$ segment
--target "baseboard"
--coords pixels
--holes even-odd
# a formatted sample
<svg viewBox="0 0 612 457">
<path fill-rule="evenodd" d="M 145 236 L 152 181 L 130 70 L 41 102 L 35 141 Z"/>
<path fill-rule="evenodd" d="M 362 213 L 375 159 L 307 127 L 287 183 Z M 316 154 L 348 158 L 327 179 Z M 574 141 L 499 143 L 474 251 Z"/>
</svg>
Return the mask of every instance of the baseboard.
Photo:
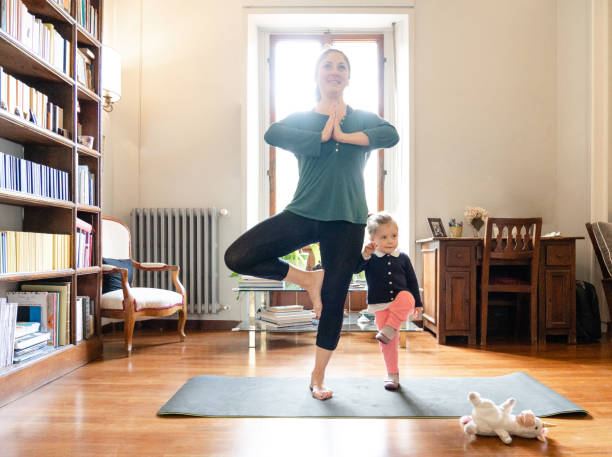
<svg viewBox="0 0 612 457">
<path fill-rule="evenodd" d="M 187 320 L 185 327 L 185 331 L 209 331 L 230 330 L 238 325 L 241 321 L 227 320 Z M 178 321 L 175 319 L 149 319 L 135 322 L 135 330 L 142 329 L 149 329 L 169 331 L 176 331 Z M 123 331 L 123 322 L 113 322 L 103 325 L 102 329 L 103 333 L 109 333 Z"/>
</svg>

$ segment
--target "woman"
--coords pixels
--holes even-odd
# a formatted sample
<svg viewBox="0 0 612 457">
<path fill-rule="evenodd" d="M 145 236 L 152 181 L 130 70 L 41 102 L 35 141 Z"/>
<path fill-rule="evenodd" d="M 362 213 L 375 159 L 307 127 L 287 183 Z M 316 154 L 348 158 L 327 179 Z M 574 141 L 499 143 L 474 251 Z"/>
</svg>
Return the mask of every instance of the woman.
<svg viewBox="0 0 612 457">
<path fill-rule="evenodd" d="M 400 140 L 395 128 L 375 114 L 353 109 L 344 102 L 343 93 L 349 83 L 350 63 L 345 54 L 338 50 L 328 48 L 318 59 L 315 71 L 318 103 L 312 111 L 295 113 L 270 126 L 265 135 L 266 143 L 290 151 L 298 158 L 299 180 L 292 202 L 280 213 L 260 223 L 238 238 L 226 251 L 225 261 L 229 269 L 239 273 L 270 279 L 283 280 L 299 285 L 309 293 L 316 315 L 320 317 L 316 341 L 315 366 L 312 372 L 310 386 L 313 397 L 322 400 L 331 398 L 333 392 L 324 385 L 325 369 L 338 342 L 343 321 L 344 304 L 353 272 L 359 261 L 368 211 L 365 196 L 363 171 L 371 150 L 392 147 Z M 305 271 L 288 264 L 278 258 L 304 246 L 319 241 L 323 270 Z"/>
</svg>

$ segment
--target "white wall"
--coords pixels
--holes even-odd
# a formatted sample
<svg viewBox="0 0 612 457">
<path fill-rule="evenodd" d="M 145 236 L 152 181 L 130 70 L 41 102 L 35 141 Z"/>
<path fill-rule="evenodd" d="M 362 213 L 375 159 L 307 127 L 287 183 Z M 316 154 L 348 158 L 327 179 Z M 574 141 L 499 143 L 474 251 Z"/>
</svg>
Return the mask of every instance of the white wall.
<svg viewBox="0 0 612 457">
<path fill-rule="evenodd" d="M 583 235 L 588 200 L 586 127 L 583 123 L 588 107 L 587 81 L 588 47 L 582 47 L 590 27 L 585 19 L 587 0 L 422 0 L 416 3 L 415 23 L 415 190 L 416 239 L 428 236 L 425 217 L 462 218 L 465 205 L 485 206 L 493 215 L 515 216 L 542 215 L 545 231 L 560 230 L 567 235 Z M 143 12 L 137 0 L 106 0 L 105 40 L 123 54 L 123 98 L 105 119 L 104 182 L 103 213 L 127 220 L 130 208 L 138 206 L 215 206 L 229 209 L 230 216 L 221 222 L 221 251 L 241 233 L 244 223 L 241 199 L 244 183 L 241 105 L 245 99 L 247 28 L 241 0 L 218 2 L 185 1 L 180 8 L 167 8 L 167 2 L 148 0 Z M 221 300 L 226 304 L 235 304 L 227 269 L 221 273 Z M 217 318 L 236 319 L 240 316 L 235 306 Z M 580 43 L 568 43 L 567 32 Z M 586 269 L 581 256 L 579 271 Z"/>
</svg>

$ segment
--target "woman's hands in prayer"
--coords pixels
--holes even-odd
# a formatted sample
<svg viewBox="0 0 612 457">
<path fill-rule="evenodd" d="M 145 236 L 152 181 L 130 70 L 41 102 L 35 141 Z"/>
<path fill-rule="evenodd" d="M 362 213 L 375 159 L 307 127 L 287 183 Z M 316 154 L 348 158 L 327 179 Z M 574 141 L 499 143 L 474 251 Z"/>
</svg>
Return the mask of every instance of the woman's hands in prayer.
<svg viewBox="0 0 612 457">
<path fill-rule="evenodd" d="M 341 126 L 341 121 L 344 117 L 346 113 L 345 108 L 340 108 L 336 105 L 333 105 L 328 119 L 321 134 L 321 142 L 323 143 L 328 141 L 333 138 L 333 140 L 339 143 L 344 143 L 365 146 L 369 146 L 369 137 L 362 132 L 344 133 Z"/>
</svg>

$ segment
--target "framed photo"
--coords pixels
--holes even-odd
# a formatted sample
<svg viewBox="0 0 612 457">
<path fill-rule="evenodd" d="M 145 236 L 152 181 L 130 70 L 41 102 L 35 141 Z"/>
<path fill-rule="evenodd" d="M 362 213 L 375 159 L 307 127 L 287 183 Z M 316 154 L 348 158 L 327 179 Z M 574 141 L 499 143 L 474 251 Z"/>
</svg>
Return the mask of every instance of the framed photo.
<svg viewBox="0 0 612 457">
<path fill-rule="evenodd" d="M 433 237 L 447 237 L 442 220 L 439 218 L 427 218 L 428 223 Z"/>
</svg>

